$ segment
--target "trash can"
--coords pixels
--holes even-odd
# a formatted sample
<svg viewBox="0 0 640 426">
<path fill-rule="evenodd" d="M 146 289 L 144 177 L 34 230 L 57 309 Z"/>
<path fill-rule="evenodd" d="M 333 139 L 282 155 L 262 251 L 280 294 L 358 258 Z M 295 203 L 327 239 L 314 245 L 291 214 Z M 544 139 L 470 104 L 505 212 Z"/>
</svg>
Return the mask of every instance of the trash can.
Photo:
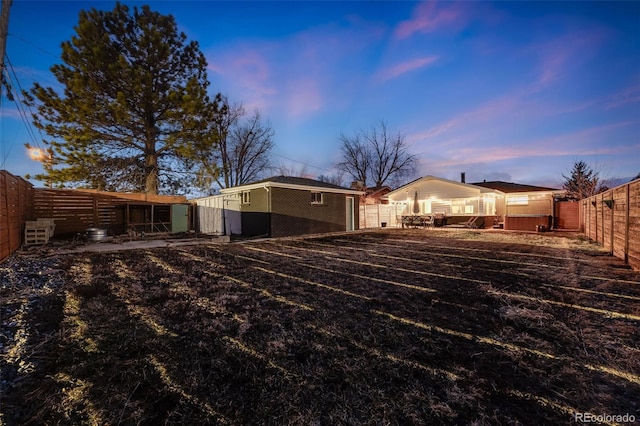
<svg viewBox="0 0 640 426">
<path fill-rule="evenodd" d="M 381 227 L 384 228 L 387 226 L 387 222 L 381 222 Z"/>
</svg>

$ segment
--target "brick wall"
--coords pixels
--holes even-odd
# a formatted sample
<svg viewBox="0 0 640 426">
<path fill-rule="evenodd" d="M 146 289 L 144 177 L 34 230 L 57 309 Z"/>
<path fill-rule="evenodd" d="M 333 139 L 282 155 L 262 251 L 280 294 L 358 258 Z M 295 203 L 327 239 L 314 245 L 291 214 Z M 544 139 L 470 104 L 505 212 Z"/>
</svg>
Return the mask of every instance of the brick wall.
<svg viewBox="0 0 640 426">
<path fill-rule="evenodd" d="M 346 230 L 346 195 L 323 192 L 323 203 L 319 205 L 311 204 L 311 191 L 271 187 L 271 236 L 275 237 L 329 232 L 338 232 Z M 354 213 L 354 229 L 359 229 L 357 209 Z M 358 206 L 359 201 L 357 196 L 354 196 L 354 208 Z"/>
</svg>

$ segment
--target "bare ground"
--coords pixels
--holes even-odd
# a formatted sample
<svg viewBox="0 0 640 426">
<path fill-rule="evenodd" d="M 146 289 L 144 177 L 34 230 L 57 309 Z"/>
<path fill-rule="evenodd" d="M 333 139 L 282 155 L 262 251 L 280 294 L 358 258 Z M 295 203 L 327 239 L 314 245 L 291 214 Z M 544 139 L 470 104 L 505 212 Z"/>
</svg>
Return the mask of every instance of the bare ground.
<svg viewBox="0 0 640 426">
<path fill-rule="evenodd" d="M 2 392 L 0 424 L 455 424 L 568 424 L 575 413 L 640 416 L 640 275 L 578 236 L 497 232 L 390 229 L 383 231 L 217 245 L 211 244 L 113 252 L 14 256 L 0 266 L 0 295 L 2 317 L 0 386 Z"/>
</svg>

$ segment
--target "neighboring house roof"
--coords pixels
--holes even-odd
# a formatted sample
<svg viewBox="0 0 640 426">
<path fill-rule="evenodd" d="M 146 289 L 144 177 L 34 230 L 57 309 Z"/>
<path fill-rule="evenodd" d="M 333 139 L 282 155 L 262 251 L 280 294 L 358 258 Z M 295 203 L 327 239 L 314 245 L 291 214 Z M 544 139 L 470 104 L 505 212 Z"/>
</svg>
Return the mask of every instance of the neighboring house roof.
<svg viewBox="0 0 640 426">
<path fill-rule="evenodd" d="M 365 191 L 368 197 L 372 197 L 381 196 L 389 192 L 391 192 L 391 188 L 388 186 L 379 186 L 381 187 L 377 187 L 367 188 L 366 191 Z"/>
<path fill-rule="evenodd" d="M 482 182 L 475 183 L 471 184 L 474 185 L 497 190 L 506 193 L 531 192 L 548 192 L 559 191 L 558 189 L 528 185 L 514 183 L 510 182 L 496 181 Z"/>
<path fill-rule="evenodd" d="M 342 193 L 354 195 L 360 195 L 365 194 L 361 191 L 353 190 L 329 183 L 307 178 L 284 176 L 274 176 L 269 178 L 247 184 L 219 190 L 222 194 L 226 194 L 260 188 L 275 187 L 302 190 L 316 190 L 325 192 Z"/>
</svg>

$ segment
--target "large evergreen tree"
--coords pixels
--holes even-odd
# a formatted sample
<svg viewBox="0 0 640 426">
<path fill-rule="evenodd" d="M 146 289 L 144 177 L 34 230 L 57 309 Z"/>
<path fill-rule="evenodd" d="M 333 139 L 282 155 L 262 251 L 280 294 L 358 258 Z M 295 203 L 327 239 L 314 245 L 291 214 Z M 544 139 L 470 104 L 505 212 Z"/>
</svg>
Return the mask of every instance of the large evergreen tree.
<svg viewBox="0 0 640 426">
<path fill-rule="evenodd" d="M 565 196 L 571 200 L 580 200 L 602 192 L 608 189 L 605 181 L 600 177 L 600 173 L 592 168 L 582 161 L 579 161 L 574 163 L 570 176 L 562 175 L 565 180 L 562 188 L 566 191 Z"/>
<path fill-rule="evenodd" d="M 219 94 L 212 100 L 207 93 L 206 61 L 196 41 L 187 42 L 185 33 L 179 32 L 174 18 L 154 12 L 147 6 L 131 10 L 118 2 L 112 11 L 81 11 L 75 36 L 62 44 L 62 64 L 55 65 L 50 69 L 64 90 L 62 94 L 36 83 L 26 96 L 37 108 L 33 123 L 51 138 L 45 142 L 52 156 L 44 165 L 46 174 L 36 177 L 59 186 L 84 186 L 98 189 L 143 191 L 154 194 L 184 176 L 178 173 L 188 173 L 187 165 L 199 151 L 216 148 L 218 137 L 213 126 L 222 104 Z"/>
</svg>

